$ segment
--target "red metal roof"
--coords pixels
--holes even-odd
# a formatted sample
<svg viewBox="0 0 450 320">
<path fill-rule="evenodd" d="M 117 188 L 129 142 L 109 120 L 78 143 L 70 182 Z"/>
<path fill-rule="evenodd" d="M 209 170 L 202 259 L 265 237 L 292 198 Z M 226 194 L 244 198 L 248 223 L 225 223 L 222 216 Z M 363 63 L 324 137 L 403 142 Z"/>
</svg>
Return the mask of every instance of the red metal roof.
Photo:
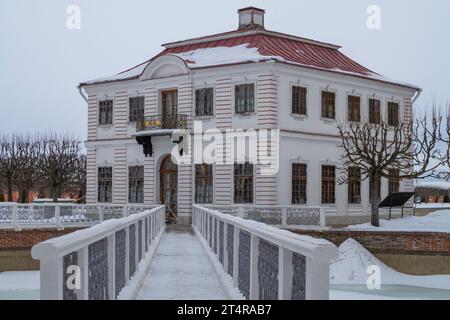
<svg viewBox="0 0 450 320">
<path fill-rule="evenodd" d="M 263 33 L 258 33 L 253 35 L 239 36 L 225 39 L 198 43 L 167 48 L 159 55 L 170 54 L 177 54 L 199 49 L 218 47 L 231 47 L 246 44 L 251 48 L 257 48 L 261 55 L 270 56 L 279 56 L 283 58 L 285 62 L 289 62 L 322 69 L 327 69 L 335 71 L 341 71 L 359 74 L 365 76 L 373 75 L 373 72 L 349 58 L 336 49 L 279 36 L 274 36 Z"/>
<path fill-rule="evenodd" d="M 222 47 L 232 47 L 246 44 L 250 48 L 257 48 L 260 55 L 265 56 L 275 56 L 283 58 L 277 62 L 299 65 L 306 67 L 361 77 L 414 89 L 419 90 L 418 86 L 396 82 L 383 77 L 356 62 L 339 51 L 339 46 L 331 44 L 266 30 L 237 30 L 165 44 L 166 49 L 154 57 L 143 63 L 133 68 L 127 70 L 118 75 L 119 76 L 123 74 L 124 78 L 118 78 L 114 80 L 106 79 L 98 79 L 98 81 L 87 83 L 83 83 L 80 85 L 123 80 L 137 78 L 140 74 L 134 74 L 128 77 L 129 73 L 138 68 L 142 69 L 142 66 L 163 55 L 184 53 L 199 49 Z M 249 63 L 252 61 L 244 61 L 240 63 Z M 190 68 L 195 69 L 195 65 L 191 65 Z"/>
</svg>

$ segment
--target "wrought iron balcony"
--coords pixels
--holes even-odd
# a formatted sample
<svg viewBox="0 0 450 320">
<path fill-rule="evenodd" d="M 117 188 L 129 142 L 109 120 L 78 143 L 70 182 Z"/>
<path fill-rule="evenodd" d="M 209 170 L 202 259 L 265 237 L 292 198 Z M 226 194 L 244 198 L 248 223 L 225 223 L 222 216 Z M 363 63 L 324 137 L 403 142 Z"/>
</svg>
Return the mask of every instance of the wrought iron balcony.
<svg viewBox="0 0 450 320">
<path fill-rule="evenodd" d="M 151 130 L 166 129 L 187 129 L 187 115 L 177 114 L 168 114 L 164 115 L 157 115 L 143 118 L 137 121 L 136 126 L 136 131 L 138 132 Z"/>
</svg>

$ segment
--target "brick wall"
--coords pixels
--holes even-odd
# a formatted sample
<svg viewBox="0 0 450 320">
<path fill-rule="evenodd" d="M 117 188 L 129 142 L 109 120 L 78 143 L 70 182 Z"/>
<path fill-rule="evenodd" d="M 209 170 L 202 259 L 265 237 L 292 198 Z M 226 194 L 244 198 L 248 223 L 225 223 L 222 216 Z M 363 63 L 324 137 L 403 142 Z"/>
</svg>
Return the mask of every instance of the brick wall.
<svg viewBox="0 0 450 320">
<path fill-rule="evenodd" d="M 57 237 L 79 230 L 84 228 L 67 228 L 63 230 L 49 229 L 26 229 L 21 231 L 7 230 L 0 230 L 0 250 L 13 249 L 28 249 L 40 242 L 53 238 Z"/>
<path fill-rule="evenodd" d="M 330 230 L 319 231 L 311 230 L 292 230 L 293 232 L 318 238 L 325 238 L 338 246 L 347 239 L 351 238 L 357 241 L 371 252 L 376 253 L 395 254 L 393 253 L 408 254 L 450 255 L 450 233 L 416 232 L 374 232 L 362 231 Z"/>
</svg>

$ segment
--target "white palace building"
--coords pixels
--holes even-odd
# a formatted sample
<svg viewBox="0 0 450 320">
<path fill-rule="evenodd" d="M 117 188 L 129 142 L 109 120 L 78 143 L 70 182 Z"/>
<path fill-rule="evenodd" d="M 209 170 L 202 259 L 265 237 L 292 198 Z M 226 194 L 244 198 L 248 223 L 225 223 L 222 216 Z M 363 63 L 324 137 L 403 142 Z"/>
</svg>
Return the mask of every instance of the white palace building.
<svg viewBox="0 0 450 320">
<path fill-rule="evenodd" d="M 162 52 L 141 64 L 116 75 L 81 83 L 78 88 L 88 102 L 87 177 L 87 204 L 108 203 L 124 205 L 128 203 L 167 204 L 173 219 L 182 224 L 190 223 L 193 204 L 197 203 L 215 206 L 323 206 L 328 219 L 345 219 L 354 221 L 369 216 L 369 182 L 355 176 L 349 184 L 339 185 L 339 138 L 337 128 L 338 123 L 368 121 L 376 123 L 383 119 L 391 123 L 410 120 L 412 105 L 420 93 L 420 88 L 388 79 L 362 66 L 340 52 L 340 46 L 267 30 L 264 26 L 264 10 L 250 7 L 238 10 L 239 22 L 237 30 L 165 44 Z M 249 140 L 248 148 L 256 147 L 258 154 L 277 154 L 279 162 L 272 174 L 263 173 L 263 163 L 248 161 L 202 163 L 195 161 L 179 163 L 171 155 L 173 148 L 181 150 L 187 140 L 193 141 L 194 127 L 199 124 L 205 129 L 213 129 L 224 133 L 233 129 L 254 130 L 271 129 L 271 140 L 276 142 L 268 152 L 260 141 Z M 384 179 L 381 188 L 382 199 L 390 192 L 413 190 L 413 181 Z M 194 147 L 183 147 L 183 156 L 192 159 Z M 176 129 L 187 129 L 189 136 L 175 133 Z M 216 152 L 215 157 L 222 157 L 230 152 Z"/>
</svg>

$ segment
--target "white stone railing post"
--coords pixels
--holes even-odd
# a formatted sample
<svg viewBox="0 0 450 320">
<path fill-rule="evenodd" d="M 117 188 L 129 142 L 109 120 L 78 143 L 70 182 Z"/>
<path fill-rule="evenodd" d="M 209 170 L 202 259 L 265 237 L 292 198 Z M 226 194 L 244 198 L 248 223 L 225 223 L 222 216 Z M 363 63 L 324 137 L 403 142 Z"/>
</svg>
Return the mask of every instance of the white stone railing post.
<svg viewBox="0 0 450 320">
<path fill-rule="evenodd" d="M 233 257 L 233 282 L 235 287 L 239 286 L 238 285 L 239 273 L 239 237 L 240 229 L 236 226 L 234 226 L 234 230 Z"/>
<path fill-rule="evenodd" d="M 83 300 L 89 300 L 89 253 L 88 246 L 86 246 L 79 251 L 78 250 L 79 266 L 81 270 L 81 293 L 79 297 L 78 295 L 78 299 Z M 41 295 L 42 293 L 42 288 L 41 290 Z M 42 269 L 41 267 L 41 271 L 42 273 Z"/>
<path fill-rule="evenodd" d="M 320 209 L 320 225 L 321 227 L 325 227 L 326 225 L 326 221 L 325 210 L 322 206 Z"/>
<path fill-rule="evenodd" d="M 227 242 L 228 236 L 228 225 L 225 221 L 224 223 L 223 244 L 223 262 L 224 270 L 228 273 L 230 273 L 228 269 L 228 240 Z"/>
<path fill-rule="evenodd" d="M 98 209 L 99 219 L 100 222 L 104 221 L 104 207 L 102 206 L 97 206 Z"/>
<path fill-rule="evenodd" d="M 326 240 L 303 236 L 259 222 L 251 221 L 195 205 L 195 211 L 202 212 L 207 218 L 208 224 L 210 217 L 214 218 L 216 227 L 224 222 L 224 240 L 226 244 L 224 252 L 225 256 L 222 262 L 219 255 L 210 255 L 211 259 L 215 260 L 213 264 L 218 273 L 226 273 L 220 277 L 224 281 L 224 285 L 228 291 L 231 282 L 235 288 L 241 289 L 250 300 L 279 298 L 283 300 L 304 299 L 324 300 L 329 298 L 329 269 L 330 261 L 338 257 L 338 251 L 335 245 Z M 226 240 L 228 235 L 228 225 L 232 225 L 234 229 L 233 258 L 233 272 L 230 272 L 227 262 L 228 244 Z M 209 231 L 203 236 L 195 222 L 192 227 L 197 236 L 201 238 L 204 249 L 210 253 L 214 252 L 214 246 L 210 246 L 208 239 Z M 239 253 L 240 237 L 242 232 L 250 235 L 250 240 L 246 234 L 245 244 Z M 243 252 L 250 255 L 243 261 L 239 261 Z M 260 246 L 268 256 L 260 256 Z M 220 241 L 221 237 L 213 237 L 214 242 Z M 246 271 L 239 276 L 239 268 Z M 317 215 L 312 216 L 317 225 Z M 275 281 L 274 273 L 278 273 Z M 217 227 L 217 233 L 221 229 Z M 225 280 L 227 276 L 230 280 Z"/>
<path fill-rule="evenodd" d="M 258 300 L 259 298 L 259 290 L 258 267 L 259 247 L 259 243 L 260 239 L 256 236 L 252 234 L 251 235 L 251 239 L 250 262 L 250 300 Z"/>
<path fill-rule="evenodd" d="M 139 268 L 147 268 L 156 251 L 159 241 L 154 241 L 146 250 L 145 241 L 145 220 L 151 216 L 158 220 L 157 231 L 157 236 L 160 240 L 164 229 L 164 217 L 165 213 L 164 206 L 159 206 L 154 209 L 119 219 L 113 219 L 107 222 L 60 237 L 47 240 L 34 246 L 32 250 L 32 258 L 40 260 L 41 268 L 41 298 L 54 300 L 66 298 L 63 293 L 66 292 L 66 297 L 71 298 L 75 292 L 77 299 L 86 300 L 90 298 L 103 298 L 106 287 L 105 280 L 107 280 L 107 299 L 116 299 L 116 251 L 116 233 L 125 229 L 125 251 L 120 250 L 120 262 L 125 264 L 120 265 L 120 279 L 125 276 L 125 285 L 134 285 L 128 290 L 124 290 L 124 296 L 130 295 L 134 298 L 146 272 L 139 272 Z M 80 290 L 69 288 L 63 283 L 64 275 L 67 270 L 63 270 L 64 261 L 65 257 L 73 252 L 77 252 L 77 263 L 81 272 L 81 286 Z M 133 276 L 132 281 L 129 281 L 130 277 L 129 263 L 130 255 L 129 229 L 131 225 L 135 225 L 135 241 L 136 272 Z M 108 269 L 100 275 L 94 272 L 90 274 L 89 254 L 92 258 L 93 268 Z M 139 237 L 139 222 L 141 222 L 142 231 Z M 139 260 L 139 245 L 141 245 L 142 253 Z M 121 280 L 119 291 L 124 288 Z M 106 247 L 100 241 L 106 240 Z M 104 257 L 100 262 L 97 257 Z M 90 248 L 95 251 L 90 253 Z M 124 246 L 122 241 L 120 247 Z M 94 284 L 89 283 L 94 280 Z"/>
<path fill-rule="evenodd" d="M 306 300 L 325 300 L 329 299 L 329 260 L 327 260 L 322 257 L 317 256 L 313 258 L 307 256 L 306 263 Z"/>
<path fill-rule="evenodd" d="M 18 231 L 22 230 L 21 229 L 18 222 L 18 205 L 16 204 L 15 203 L 12 207 L 12 225 L 13 225 L 15 230 Z"/>
<path fill-rule="evenodd" d="M 288 226 L 287 221 L 287 214 L 288 208 L 284 207 L 282 208 L 281 209 L 281 223 L 282 227 L 286 227 Z"/>
<path fill-rule="evenodd" d="M 113 233 L 107 237 L 107 241 L 108 269 L 108 292 L 109 300 L 114 300 L 116 299 L 115 290 L 115 233 Z"/>
<path fill-rule="evenodd" d="M 61 207 L 57 204 L 55 204 L 55 223 L 57 227 L 58 231 L 59 230 L 65 229 L 64 228 L 60 222 L 60 213 Z"/>
<path fill-rule="evenodd" d="M 130 260 L 130 234 L 128 226 L 125 230 L 126 235 L 125 236 L 125 284 L 126 286 L 129 284 L 130 276 L 129 262 Z"/>
<path fill-rule="evenodd" d="M 278 296 L 279 300 L 291 300 L 292 282 L 293 271 L 292 266 L 292 252 L 281 247 L 279 247 L 279 268 L 278 283 L 279 289 Z"/>
</svg>

